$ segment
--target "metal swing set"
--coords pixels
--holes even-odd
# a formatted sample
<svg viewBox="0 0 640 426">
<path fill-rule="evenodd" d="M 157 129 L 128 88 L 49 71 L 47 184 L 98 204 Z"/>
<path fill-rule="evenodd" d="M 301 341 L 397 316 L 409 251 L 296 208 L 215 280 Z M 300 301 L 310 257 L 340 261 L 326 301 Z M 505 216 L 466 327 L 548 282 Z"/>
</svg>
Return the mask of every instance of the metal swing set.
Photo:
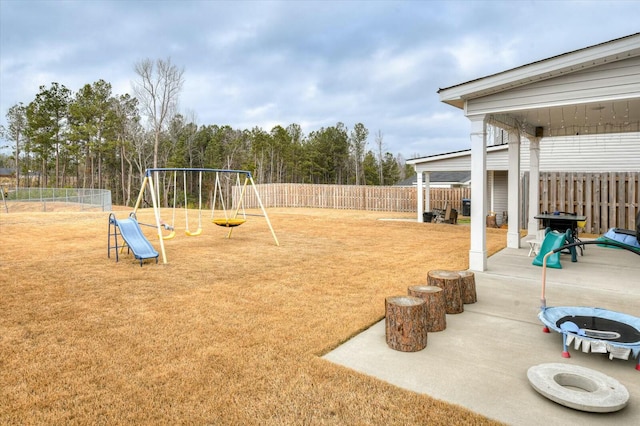
<svg viewBox="0 0 640 426">
<path fill-rule="evenodd" d="M 132 214 L 135 215 L 143 201 L 146 188 L 148 187 L 151 197 L 156 227 L 158 235 L 163 263 L 167 263 L 164 241 L 175 237 L 175 218 L 177 203 L 177 175 L 182 171 L 183 179 L 185 222 L 185 235 L 193 237 L 198 236 L 202 233 L 202 219 L 203 201 L 202 197 L 204 173 L 215 173 L 215 179 L 210 221 L 216 225 L 229 228 L 226 238 L 230 238 L 234 227 L 241 225 L 246 222 L 247 214 L 244 209 L 243 201 L 249 184 L 253 190 L 262 213 L 260 216 L 264 217 L 277 247 L 279 243 L 255 185 L 251 172 L 242 170 L 203 168 L 150 168 L 145 171 L 145 176 Z M 159 177 L 161 173 L 170 173 L 173 172 L 173 204 L 171 225 L 167 223 L 161 218 L 160 201 L 160 184 Z M 198 228 L 194 231 L 189 229 L 189 223 L 187 191 L 187 173 L 194 173 L 198 172 Z M 220 174 L 236 174 L 236 186 L 240 188 L 238 199 L 234 201 L 235 207 L 230 209 L 226 205 L 221 185 Z M 218 201 L 222 207 L 223 217 L 215 217 L 216 205 Z M 171 231 L 168 235 L 163 235 L 163 230 Z M 241 176 L 245 178 L 241 184 Z"/>
</svg>

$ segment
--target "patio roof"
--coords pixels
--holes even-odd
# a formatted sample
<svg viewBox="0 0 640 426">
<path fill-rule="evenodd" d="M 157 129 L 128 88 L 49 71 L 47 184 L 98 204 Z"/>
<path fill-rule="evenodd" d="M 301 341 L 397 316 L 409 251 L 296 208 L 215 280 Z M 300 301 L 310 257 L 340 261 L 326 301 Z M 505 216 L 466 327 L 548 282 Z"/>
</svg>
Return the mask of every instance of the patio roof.
<svg viewBox="0 0 640 426">
<path fill-rule="evenodd" d="M 481 114 L 490 114 L 491 123 L 503 127 L 519 127 L 526 133 L 536 136 L 536 127 L 545 129 L 543 136 L 562 136 L 589 133 L 612 133 L 640 131 L 640 84 L 637 79 L 637 69 L 640 65 L 640 32 L 628 36 L 563 54 L 446 88 L 438 90 L 441 101 L 464 110 L 466 115 Z M 596 70 L 603 70 L 607 81 L 589 80 Z M 583 81 L 577 80 L 577 76 L 585 76 Z"/>
<path fill-rule="evenodd" d="M 487 263 L 485 215 L 487 211 L 487 125 L 496 126 L 515 136 L 508 149 L 508 194 L 507 201 L 509 217 L 520 217 L 521 207 L 520 180 L 520 144 L 522 134 L 531 141 L 529 148 L 532 161 L 529 168 L 531 180 L 537 182 L 539 174 L 539 147 L 550 136 L 597 135 L 611 133 L 640 132 L 640 32 L 628 36 L 553 57 L 478 79 L 439 90 L 440 100 L 463 110 L 466 117 L 470 120 L 472 209 L 471 214 L 471 247 L 469 253 L 469 269 L 484 271 Z M 528 233 L 532 234 L 537 231 L 538 223 L 535 217 L 538 210 L 539 185 L 529 185 Z M 520 247 L 518 221 L 510 221 L 507 234 L 507 246 L 511 248 Z M 429 200 L 418 193 L 418 221 L 422 212 L 423 199 Z M 591 143 L 613 144 L 616 140 L 604 139 Z"/>
</svg>

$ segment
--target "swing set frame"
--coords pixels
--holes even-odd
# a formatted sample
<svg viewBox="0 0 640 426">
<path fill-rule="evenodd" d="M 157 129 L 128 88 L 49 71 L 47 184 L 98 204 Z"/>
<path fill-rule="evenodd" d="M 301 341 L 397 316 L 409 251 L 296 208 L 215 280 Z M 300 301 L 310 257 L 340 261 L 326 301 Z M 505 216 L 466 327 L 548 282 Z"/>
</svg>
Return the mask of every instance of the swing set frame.
<svg viewBox="0 0 640 426">
<path fill-rule="evenodd" d="M 243 200 L 247 185 L 250 184 L 253 189 L 260 208 L 275 242 L 276 246 L 280 245 L 273 228 L 255 185 L 251 172 L 243 170 L 204 168 L 151 168 L 146 169 L 144 178 L 133 212 L 134 215 L 139 208 L 144 198 L 145 189 L 149 187 L 159 241 L 160 245 L 163 264 L 168 264 L 164 243 L 164 240 L 169 238 L 163 236 L 162 230 L 165 226 L 161 219 L 159 201 L 156 193 L 159 183 L 159 173 L 170 172 L 174 172 L 174 190 L 175 192 L 176 175 L 179 171 L 185 173 L 185 180 L 187 172 L 198 172 L 200 175 L 199 195 L 200 199 L 199 204 L 199 215 L 201 215 L 202 201 L 202 173 L 216 173 L 216 182 L 220 173 L 236 174 L 237 176 L 244 175 L 245 179 L 235 210 L 233 217 L 229 218 L 226 215 L 226 208 L 222 207 L 225 211 L 225 223 L 221 223 L 219 219 L 212 219 L 212 222 L 220 226 L 230 227 L 226 238 L 230 238 L 233 227 L 245 222 L 237 218 L 238 213 Z M 200 228 L 198 231 L 186 234 L 195 236 L 199 234 Z M 175 215 L 175 194 L 174 196 L 174 213 Z M 215 210 L 214 204 L 211 211 Z M 214 199 L 216 190 L 214 187 Z M 188 208 L 185 204 L 184 209 Z M 172 230 L 172 234 L 176 231 Z M 155 182 L 154 175 L 156 176 Z"/>
</svg>

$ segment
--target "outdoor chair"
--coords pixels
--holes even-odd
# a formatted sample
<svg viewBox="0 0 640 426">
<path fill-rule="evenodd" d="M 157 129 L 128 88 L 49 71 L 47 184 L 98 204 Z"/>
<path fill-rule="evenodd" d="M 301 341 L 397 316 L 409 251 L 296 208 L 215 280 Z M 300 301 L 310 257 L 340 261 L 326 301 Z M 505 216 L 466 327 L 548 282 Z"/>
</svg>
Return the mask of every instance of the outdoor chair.
<svg viewBox="0 0 640 426">
<path fill-rule="evenodd" d="M 434 208 L 432 212 L 433 214 L 433 222 L 436 223 L 441 223 L 444 218 L 445 213 L 445 209 L 440 209 Z"/>
<path fill-rule="evenodd" d="M 451 206 L 447 201 L 444 211 L 442 210 L 438 210 L 438 213 L 436 217 L 436 223 L 450 223 L 451 219 L 451 214 L 452 210 Z"/>
</svg>

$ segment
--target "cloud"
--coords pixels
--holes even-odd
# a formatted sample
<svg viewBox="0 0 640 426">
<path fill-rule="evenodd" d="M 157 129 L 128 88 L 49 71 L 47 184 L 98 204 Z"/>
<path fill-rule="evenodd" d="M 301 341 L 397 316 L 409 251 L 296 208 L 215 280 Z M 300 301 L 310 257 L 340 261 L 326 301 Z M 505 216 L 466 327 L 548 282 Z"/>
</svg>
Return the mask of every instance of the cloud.
<svg viewBox="0 0 640 426">
<path fill-rule="evenodd" d="M 483 39 L 475 37 L 464 37 L 455 44 L 448 47 L 447 52 L 455 58 L 457 68 L 463 73 L 467 74 L 476 73 L 483 75 L 495 72 L 495 70 L 502 70 L 515 67 L 517 63 L 516 60 L 517 56 L 514 50 L 515 41 L 512 40 L 505 43 L 497 44 L 488 39 Z"/>
<path fill-rule="evenodd" d="M 270 1 L 248 2 L 218 1 L 24 1 L 0 1 L 0 124 L 4 124 L 6 110 L 17 102 L 30 103 L 41 85 L 49 86 L 54 80 L 74 91 L 101 78 L 112 84 L 114 94 L 132 93 L 130 83 L 136 79 L 134 64 L 141 59 L 171 58 L 173 63 L 185 69 L 185 83 L 180 102 L 181 111 L 192 111 L 201 124 L 227 124 L 237 128 L 263 127 L 268 132 L 275 125 L 300 124 L 306 133 L 341 122 L 350 128 L 361 121 L 370 131 L 370 146 L 378 129 L 383 132 L 388 151 L 409 157 L 467 148 L 468 144 L 468 123 L 460 110 L 439 102 L 437 90 L 555 55 L 637 32 L 638 2 L 590 2 L 348 1 Z"/>
</svg>

